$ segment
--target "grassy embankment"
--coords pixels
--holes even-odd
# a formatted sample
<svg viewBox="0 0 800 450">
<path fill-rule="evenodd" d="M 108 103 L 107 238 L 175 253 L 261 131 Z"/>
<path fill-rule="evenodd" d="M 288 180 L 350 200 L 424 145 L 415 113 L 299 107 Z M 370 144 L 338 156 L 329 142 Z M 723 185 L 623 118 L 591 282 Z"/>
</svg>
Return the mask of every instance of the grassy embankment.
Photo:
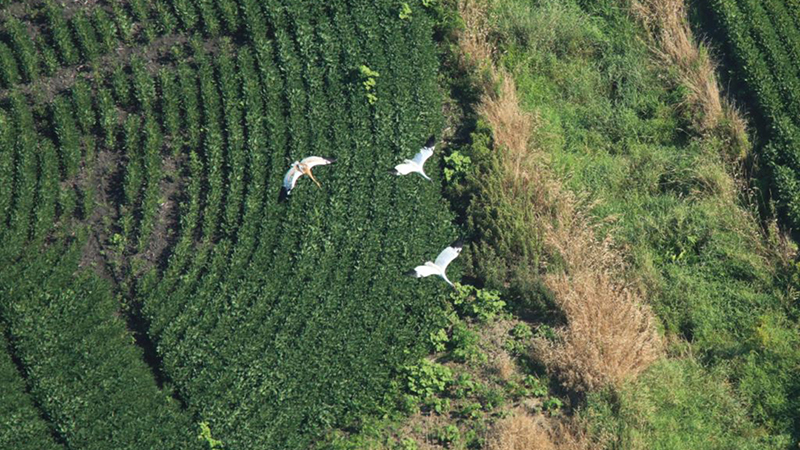
<svg viewBox="0 0 800 450">
<path fill-rule="evenodd" d="M 509 0 L 495 4 L 499 64 L 514 75 L 522 109 L 536 113 L 540 119 L 529 144 L 549 157 L 549 165 L 567 189 L 585 198 L 590 217 L 600 224 L 597 235 L 624 249 L 627 278 L 641 289 L 662 323 L 669 357 L 658 363 L 639 380 L 612 391 L 589 393 L 586 411 L 591 429 L 602 429 L 619 447 L 685 446 L 782 446 L 797 438 L 797 386 L 790 373 L 798 363 L 796 315 L 789 278 L 790 266 L 780 246 L 766 237 L 740 190 L 735 161 L 748 148 L 737 117 L 723 101 L 720 108 L 711 107 L 714 95 L 703 52 L 687 56 L 687 45 L 671 49 L 680 33 L 663 18 L 669 3 L 651 3 L 638 10 L 663 19 L 650 27 L 657 39 L 644 40 L 642 30 L 615 2 L 590 2 L 582 6 L 544 2 L 533 7 Z"/>
</svg>

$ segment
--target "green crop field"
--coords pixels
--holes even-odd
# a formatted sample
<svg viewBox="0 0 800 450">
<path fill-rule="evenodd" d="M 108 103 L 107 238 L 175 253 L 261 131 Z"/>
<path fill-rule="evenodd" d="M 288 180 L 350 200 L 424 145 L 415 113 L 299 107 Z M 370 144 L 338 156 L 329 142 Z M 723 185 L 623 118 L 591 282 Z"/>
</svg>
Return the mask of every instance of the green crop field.
<svg viewBox="0 0 800 450">
<path fill-rule="evenodd" d="M 414 176 L 394 178 L 386 170 L 412 154 L 443 125 L 430 2 L 265 0 L 138 0 L 101 2 L 82 7 L 48 1 L 0 4 L 0 314 L 3 336 L 0 444 L 5 448 L 143 449 L 208 447 L 196 437 L 204 426 L 230 449 L 303 448 L 332 426 L 347 426 L 364 414 L 379 411 L 399 368 L 425 350 L 419 335 L 427 335 L 440 320 L 446 284 L 402 277 L 403 272 L 432 257 L 456 235 L 438 186 Z M 287 204 L 277 203 L 282 177 L 292 161 L 312 155 L 337 158 L 336 164 L 316 171 L 322 189 L 302 178 Z M 431 176 L 440 177 L 437 164 L 428 164 Z"/>
<path fill-rule="evenodd" d="M 777 204 L 785 216 L 790 227 L 796 230 L 800 227 L 800 67 L 797 62 L 800 57 L 800 3 L 794 0 L 713 0 L 710 5 L 717 31 L 735 63 L 734 72 L 745 88 L 750 105 L 763 125 L 763 150 L 761 154 L 771 176 L 770 188 Z"/>
</svg>

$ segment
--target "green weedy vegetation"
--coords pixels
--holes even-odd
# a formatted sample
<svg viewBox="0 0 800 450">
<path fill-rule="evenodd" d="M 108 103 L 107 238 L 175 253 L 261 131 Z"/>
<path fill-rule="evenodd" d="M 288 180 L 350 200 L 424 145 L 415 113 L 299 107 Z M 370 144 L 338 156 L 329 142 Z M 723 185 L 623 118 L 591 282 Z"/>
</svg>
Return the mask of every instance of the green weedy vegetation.
<svg viewBox="0 0 800 450">
<path fill-rule="evenodd" d="M 597 436 L 613 437 L 601 443 L 607 448 L 720 448 L 757 449 L 768 448 L 765 444 L 753 438 L 763 433 L 754 426 L 744 406 L 736 400 L 722 376 L 710 374 L 701 366 L 690 360 L 661 361 L 643 375 L 638 384 L 622 390 L 613 400 L 609 392 L 594 393 L 589 400 L 590 408 L 585 412 L 590 431 Z"/>
<path fill-rule="evenodd" d="M 609 236 L 629 251 L 629 276 L 640 281 L 668 336 L 680 338 L 684 344 L 674 344 L 673 353 L 695 355 L 686 362 L 669 361 L 649 370 L 637 382 L 623 389 L 620 397 L 589 396 L 587 411 L 601 411 L 605 430 L 612 430 L 619 448 L 644 447 L 696 448 L 699 437 L 718 432 L 720 448 L 784 448 L 797 439 L 798 383 L 789 374 L 800 361 L 798 352 L 792 350 L 797 334 L 796 288 L 789 281 L 794 271 L 763 236 L 750 206 L 741 204 L 724 159 L 724 143 L 715 138 L 685 133 L 692 118 L 672 106 L 681 103 L 683 93 L 664 84 L 651 60 L 650 51 L 637 37 L 642 30 L 611 2 L 554 3 L 548 1 L 533 5 L 508 0 L 496 3 L 497 42 L 501 50 L 500 64 L 513 74 L 522 107 L 537 114 L 536 130 L 530 144 L 548 154 L 550 168 L 591 207 L 600 236 Z M 519 248 L 496 245 L 490 248 L 498 265 L 481 259 L 472 269 L 486 278 L 491 287 L 500 288 L 520 311 L 546 317 L 553 305 L 528 268 L 519 264 Z M 508 218 L 520 217 L 512 203 L 499 203 L 491 213 L 479 209 L 486 204 L 473 204 L 474 230 L 489 243 L 517 242 L 531 227 L 508 225 Z M 478 127 L 472 138 L 472 145 L 461 151 L 475 166 L 478 174 L 467 175 L 467 191 L 491 186 L 493 170 L 491 129 Z M 670 399 L 673 393 L 693 401 L 677 408 Z M 703 386 L 718 385 L 721 379 L 731 383 L 732 389 L 710 389 Z M 528 253 L 546 255 L 526 238 Z M 668 380 L 668 392 L 658 386 Z M 559 261 L 547 254 L 551 266 Z M 613 216 L 613 224 L 601 220 Z"/>
</svg>

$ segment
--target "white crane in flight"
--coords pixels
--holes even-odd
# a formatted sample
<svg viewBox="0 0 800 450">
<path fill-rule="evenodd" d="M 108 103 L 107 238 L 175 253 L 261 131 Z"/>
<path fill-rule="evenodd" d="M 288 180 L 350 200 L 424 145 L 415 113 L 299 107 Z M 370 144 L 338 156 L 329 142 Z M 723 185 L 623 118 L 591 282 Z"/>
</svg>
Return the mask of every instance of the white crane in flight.
<svg viewBox="0 0 800 450">
<path fill-rule="evenodd" d="M 318 187 L 321 187 L 320 183 L 315 178 L 311 171 L 312 168 L 319 165 L 327 165 L 335 162 L 335 159 L 326 158 L 315 156 L 311 156 L 305 158 L 300 161 L 295 161 L 285 176 L 282 185 L 279 196 L 279 202 L 285 201 L 289 196 L 297 181 L 302 175 L 307 175 L 316 183 Z"/>
<path fill-rule="evenodd" d="M 463 239 L 459 239 L 443 250 L 437 257 L 435 262 L 427 261 L 424 265 L 418 266 L 406 273 L 406 275 L 418 278 L 436 275 L 440 277 L 452 287 L 455 287 L 451 281 L 446 277 L 446 267 L 461 253 L 463 246 Z"/>
<path fill-rule="evenodd" d="M 414 157 L 413 159 L 409 160 L 407 159 L 393 168 L 389 172 L 395 175 L 406 175 L 413 172 L 419 173 L 423 177 L 429 181 L 433 181 L 424 173 L 424 163 L 433 153 L 436 141 L 434 136 L 430 136 L 430 137 L 425 144 Z"/>
</svg>

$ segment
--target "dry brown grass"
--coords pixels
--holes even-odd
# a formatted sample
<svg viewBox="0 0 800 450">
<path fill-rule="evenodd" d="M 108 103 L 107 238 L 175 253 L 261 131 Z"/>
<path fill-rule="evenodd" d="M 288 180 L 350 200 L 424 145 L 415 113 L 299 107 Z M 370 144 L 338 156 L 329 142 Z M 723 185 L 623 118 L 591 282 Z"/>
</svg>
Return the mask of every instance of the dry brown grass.
<svg viewBox="0 0 800 450">
<path fill-rule="evenodd" d="M 621 278 L 622 260 L 608 241 L 598 241 L 591 224 L 572 194 L 564 190 L 549 170 L 544 152 L 529 144 L 531 133 L 536 125 L 536 117 L 520 108 L 513 78 L 492 63 L 493 47 L 489 41 L 488 6 L 486 0 L 463 0 L 458 3 L 467 28 L 460 39 L 461 51 L 471 57 L 465 62 L 483 71 L 486 77 L 480 112 L 492 126 L 495 145 L 498 150 L 497 172 L 491 176 L 499 178 L 486 192 L 489 206 L 513 204 L 513 208 L 506 208 L 521 216 L 504 222 L 526 230 L 504 230 L 512 234 L 544 241 L 546 253 L 563 262 L 565 272 L 551 271 L 542 276 L 544 283 L 553 293 L 567 320 L 565 327 L 559 331 L 560 339 L 558 343 L 538 341 L 535 352 L 566 385 L 577 390 L 593 389 L 608 385 L 617 386 L 627 379 L 636 376 L 659 356 L 662 345 L 654 324 L 652 312 L 645 306 L 640 292 L 625 286 L 616 280 Z M 517 261 L 520 266 L 536 271 L 536 262 Z"/>
<path fill-rule="evenodd" d="M 490 30 L 488 23 L 488 5 L 487 0 L 460 0 L 458 3 L 458 9 L 464 22 L 464 27 L 459 36 L 458 44 L 461 52 L 461 57 L 466 59 L 466 63 L 480 67 L 492 67 L 492 59 L 494 52 L 494 47 L 491 45 L 488 34 Z"/>
<path fill-rule="evenodd" d="M 558 447 L 552 442 L 551 437 L 546 425 L 542 423 L 541 419 L 534 418 L 523 411 L 517 411 L 513 416 L 502 419 L 497 422 L 486 442 L 486 448 L 489 450 L 556 450 Z"/>
<path fill-rule="evenodd" d="M 737 109 L 721 95 L 715 72 L 715 66 L 705 45 L 694 37 L 688 22 L 684 0 L 631 0 L 631 9 L 650 34 L 654 41 L 653 50 L 668 68 L 676 70 L 677 82 L 689 91 L 684 107 L 689 108 L 694 128 L 700 134 L 719 133 L 729 140 L 730 157 L 742 159 L 748 149 L 746 130 L 746 123 Z"/>
<path fill-rule="evenodd" d="M 660 339 L 653 324 L 652 313 L 642 305 L 634 292 L 618 285 L 604 272 L 579 271 L 571 276 L 565 275 L 547 276 L 546 284 L 552 290 L 567 318 L 569 324 L 559 331 L 561 340 L 557 343 L 541 340 L 537 342 L 535 355 L 558 373 L 559 377 L 566 386 L 574 390 L 592 390 L 604 386 L 620 386 L 626 380 L 639 374 L 660 356 Z"/>
<path fill-rule="evenodd" d="M 486 450 L 583 450 L 591 448 L 583 431 L 574 426 L 555 421 L 546 421 L 542 415 L 533 416 L 521 409 L 515 409 L 510 416 L 500 420 L 496 423 L 486 440 Z"/>
<path fill-rule="evenodd" d="M 561 192 L 560 214 L 558 224 L 549 224 L 544 234 L 547 247 L 560 255 L 567 269 L 561 273 L 548 273 L 544 275 L 544 283 L 552 292 L 568 323 L 560 332 L 560 340 L 556 343 L 542 339 L 537 342 L 534 354 L 557 372 L 564 385 L 575 390 L 592 390 L 605 386 L 619 387 L 624 381 L 636 376 L 658 358 L 662 351 L 661 339 L 657 331 L 653 313 L 642 299 L 644 293 L 621 282 L 624 266 L 621 256 L 608 239 L 601 241 L 595 238 L 594 227 L 576 206 L 570 194 Z"/>
</svg>

